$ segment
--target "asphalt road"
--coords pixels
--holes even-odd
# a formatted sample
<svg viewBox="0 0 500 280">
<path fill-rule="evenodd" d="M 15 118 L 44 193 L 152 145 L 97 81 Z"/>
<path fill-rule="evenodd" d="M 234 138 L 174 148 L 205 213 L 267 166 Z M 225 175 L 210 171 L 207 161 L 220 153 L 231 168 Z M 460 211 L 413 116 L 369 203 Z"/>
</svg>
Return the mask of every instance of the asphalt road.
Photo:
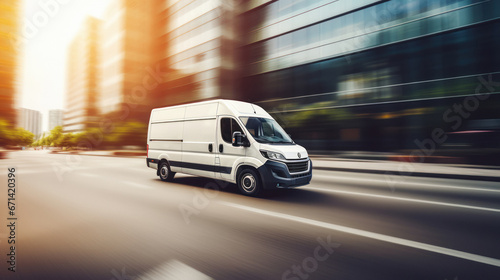
<svg viewBox="0 0 500 280">
<path fill-rule="evenodd" d="M 421 178 L 409 178 L 399 185 L 389 186 L 383 175 L 321 171 L 314 171 L 311 185 L 296 189 L 274 193 L 264 198 L 250 198 L 238 194 L 236 186 L 213 180 L 177 174 L 173 183 L 161 182 L 153 170 L 146 167 L 144 158 L 127 158 L 50 154 L 44 151 L 19 151 L 0 161 L 1 168 L 0 219 L 1 279 L 114 279 L 119 280 L 142 279 L 320 279 L 433 279 L 437 280 L 500 279 L 500 183 Z M 16 272 L 8 272 L 9 237 L 7 199 L 7 167 L 16 167 L 16 187 L 15 204 Z"/>
</svg>

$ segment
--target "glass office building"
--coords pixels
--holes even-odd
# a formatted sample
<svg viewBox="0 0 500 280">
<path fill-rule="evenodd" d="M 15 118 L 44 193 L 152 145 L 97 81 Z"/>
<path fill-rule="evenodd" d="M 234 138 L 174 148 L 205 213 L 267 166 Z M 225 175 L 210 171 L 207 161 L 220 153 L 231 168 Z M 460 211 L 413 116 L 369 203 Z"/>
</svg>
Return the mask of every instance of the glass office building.
<svg viewBox="0 0 500 280">
<path fill-rule="evenodd" d="M 17 117 L 17 126 L 33 133 L 35 137 L 35 139 L 40 137 L 42 134 L 42 116 L 41 112 L 35 110 L 23 108 L 18 108 L 20 109 L 17 109 L 18 116 Z"/>
<path fill-rule="evenodd" d="M 101 114 L 111 116 L 116 112 L 120 121 L 135 119 L 145 120 L 148 113 L 147 106 L 149 102 L 148 97 L 153 90 L 157 79 L 152 68 L 154 63 L 154 45 L 156 30 L 156 12 L 158 1 L 122 0 L 112 0 L 105 11 L 100 29 L 99 48 L 100 70 L 99 90 L 101 94 L 99 100 L 99 110 Z"/>
<path fill-rule="evenodd" d="M 353 1 L 346 0 L 330 1 L 324 0 L 308 1 L 279 0 L 275 1 L 248 1 L 256 4 L 240 14 L 243 42 L 239 51 L 244 64 L 240 89 L 247 101 L 256 102 L 272 112 L 302 144 L 317 149 L 393 150 L 415 148 L 414 140 L 430 136 L 432 128 L 442 126 L 448 131 L 451 123 L 443 119 L 443 113 L 455 103 L 461 103 L 466 96 L 474 94 L 480 83 L 479 76 L 500 81 L 500 37 L 496 35 L 500 27 L 500 1 L 462 0 L 402 0 L 380 1 L 369 0 Z M 500 119 L 497 111 L 498 97 L 492 94 L 488 102 L 482 102 L 468 119 Z M 466 125 L 452 130 L 466 130 Z"/>
<path fill-rule="evenodd" d="M 16 123 L 16 113 L 15 109 L 17 99 L 19 99 L 16 92 L 17 81 L 16 80 L 16 72 L 18 71 L 19 61 L 19 52 L 25 40 L 19 35 L 20 27 L 20 22 L 19 18 L 20 10 L 20 1 L 0 1 L 0 18 L 2 19 L 0 22 L 0 121 L 6 121 L 12 128 Z"/>
<path fill-rule="evenodd" d="M 96 126 L 97 121 L 97 102 L 99 94 L 97 88 L 99 72 L 98 71 L 98 30 L 100 22 L 97 18 L 87 17 L 77 35 L 70 44 L 68 52 L 67 81 L 67 88 L 65 96 L 65 110 L 63 122 L 63 126 L 64 132 L 81 132 L 91 127 Z"/>
<path fill-rule="evenodd" d="M 165 75 L 165 80 L 158 89 L 157 100 L 160 104 L 169 105 L 184 103 L 191 101 L 218 98 L 231 98 L 233 94 L 238 72 L 236 67 L 235 52 L 237 39 L 236 32 L 236 16 L 235 9 L 239 8 L 235 1 L 201 0 L 188 1 L 184 0 L 170 0 L 165 2 L 160 15 L 160 54 L 159 59 L 162 71 Z"/>
</svg>

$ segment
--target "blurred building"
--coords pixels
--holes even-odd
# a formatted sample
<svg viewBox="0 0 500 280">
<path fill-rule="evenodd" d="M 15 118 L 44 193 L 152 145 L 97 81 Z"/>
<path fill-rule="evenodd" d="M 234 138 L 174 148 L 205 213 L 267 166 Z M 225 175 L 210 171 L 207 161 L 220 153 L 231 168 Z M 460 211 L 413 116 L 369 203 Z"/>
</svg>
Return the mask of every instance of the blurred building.
<svg viewBox="0 0 500 280">
<path fill-rule="evenodd" d="M 153 62 L 157 17 L 159 1 L 121 0 L 112 0 L 104 15 L 100 35 L 101 73 L 99 87 L 101 94 L 99 101 L 99 109 L 102 114 L 107 114 L 119 112 L 117 116 L 122 121 L 127 119 L 142 118 L 150 115 L 143 110 L 148 103 L 151 92 L 157 87 L 158 79 Z"/>
<path fill-rule="evenodd" d="M 63 110 L 53 109 L 55 110 L 49 110 L 48 129 L 48 130 L 52 130 L 54 127 L 59 126 L 63 126 Z"/>
<path fill-rule="evenodd" d="M 216 98 L 237 99 L 257 103 L 272 113 L 300 144 L 314 150 L 354 150 L 387 151 L 415 149 L 415 140 L 429 137 L 435 127 L 442 127 L 448 132 L 456 130 L 449 119 L 443 117 L 444 112 L 474 93 L 479 84 L 478 77 L 492 75 L 493 80 L 500 82 L 500 38 L 494 35 L 500 26 L 500 1 L 462 0 L 433 1 L 327 0 L 308 1 L 304 0 L 154 0 L 150 1 L 128 0 L 112 0 L 103 20 L 99 33 L 99 113 L 116 121 L 147 120 L 150 108 Z M 499 96 L 494 94 L 476 110 L 470 119 L 500 119 Z"/>
<path fill-rule="evenodd" d="M 97 106 L 98 90 L 97 86 L 98 80 L 98 37 L 99 19 L 88 17 L 76 36 L 71 43 L 68 52 L 67 89 L 63 124 L 64 132 L 80 132 L 96 125 L 98 118 L 97 113 Z"/>
<path fill-rule="evenodd" d="M 478 75 L 497 75 L 492 79 L 499 82 L 500 64 L 500 37 L 495 35 L 500 28 L 500 1 L 451 0 L 447 1 L 365 0 L 358 1 L 340 0 L 303 1 L 280 0 L 276 1 L 248 1 L 239 15 L 242 33 L 241 57 L 244 63 L 241 87 L 245 100 L 259 103 L 280 119 L 298 142 L 312 149 L 346 149 L 383 151 L 415 148 L 415 139 L 429 138 L 434 127 L 450 128 L 450 122 L 443 118 L 443 113 L 455 103 L 462 103 L 465 96 L 473 95 L 479 84 Z M 471 118 L 499 119 L 497 96 L 492 96 L 489 102 L 484 102 Z"/>
<path fill-rule="evenodd" d="M 21 108 L 17 110 L 18 114 L 17 119 L 17 127 L 20 127 L 31 132 L 35 135 L 35 138 L 41 137 L 40 136 L 42 132 L 42 116 L 41 112 L 34 110 L 22 108 Z"/>
<path fill-rule="evenodd" d="M 19 1 L 14 0 L 12 1 L 0 1 L 0 86 L 0 119 L 5 119 L 12 127 L 16 122 L 16 113 L 15 109 L 16 93 L 16 75 L 18 64 L 18 49 L 16 49 L 16 39 L 19 33 L 19 22 L 20 6 Z"/>
<path fill-rule="evenodd" d="M 234 98 L 235 86 L 238 81 L 239 70 L 236 57 L 237 43 L 239 39 L 235 12 L 243 6 L 237 4 L 243 1 L 231 0 L 227 1 L 213 0 L 174 0 L 165 1 L 160 14 L 160 25 L 158 37 L 160 41 L 159 60 L 164 79 L 157 91 L 157 103 L 163 105 L 168 105 L 213 98 Z"/>
</svg>

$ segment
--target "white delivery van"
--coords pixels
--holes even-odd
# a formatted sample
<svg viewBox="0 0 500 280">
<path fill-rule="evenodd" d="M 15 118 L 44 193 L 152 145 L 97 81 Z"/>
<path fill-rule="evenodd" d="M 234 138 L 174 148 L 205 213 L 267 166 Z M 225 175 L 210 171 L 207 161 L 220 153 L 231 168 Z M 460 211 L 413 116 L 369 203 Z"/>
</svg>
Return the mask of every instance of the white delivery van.
<svg viewBox="0 0 500 280">
<path fill-rule="evenodd" d="M 157 174 L 163 182 L 172 180 L 176 172 L 200 176 L 222 180 L 237 184 L 241 192 L 246 195 L 256 196 L 263 190 L 268 190 L 280 188 L 292 188 L 308 184 L 312 176 L 312 164 L 307 152 L 302 146 L 295 144 L 281 127 L 265 110 L 258 106 L 250 103 L 228 100 L 213 100 L 176 106 L 153 109 L 150 118 L 147 139 L 147 166 L 157 170 Z"/>
</svg>

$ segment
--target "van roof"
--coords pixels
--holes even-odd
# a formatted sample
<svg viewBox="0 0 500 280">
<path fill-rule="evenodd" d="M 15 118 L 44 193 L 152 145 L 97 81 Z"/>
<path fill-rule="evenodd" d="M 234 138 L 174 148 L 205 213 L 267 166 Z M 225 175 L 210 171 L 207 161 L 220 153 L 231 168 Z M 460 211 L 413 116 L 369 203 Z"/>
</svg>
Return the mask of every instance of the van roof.
<svg viewBox="0 0 500 280">
<path fill-rule="evenodd" d="M 272 118 L 264 109 L 257 105 L 250 103 L 241 101 L 222 99 L 214 99 L 216 100 L 211 100 L 184 104 L 153 109 L 152 112 L 164 109 L 171 109 L 178 108 L 187 107 L 195 105 L 199 105 L 215 103 L 219 103 L 219 106 L 217 112 L 218 115 L 223 115 L 225 114 L 237 116 L 249 116 L 254 115 L 260 117 Z"/>
</svg>

